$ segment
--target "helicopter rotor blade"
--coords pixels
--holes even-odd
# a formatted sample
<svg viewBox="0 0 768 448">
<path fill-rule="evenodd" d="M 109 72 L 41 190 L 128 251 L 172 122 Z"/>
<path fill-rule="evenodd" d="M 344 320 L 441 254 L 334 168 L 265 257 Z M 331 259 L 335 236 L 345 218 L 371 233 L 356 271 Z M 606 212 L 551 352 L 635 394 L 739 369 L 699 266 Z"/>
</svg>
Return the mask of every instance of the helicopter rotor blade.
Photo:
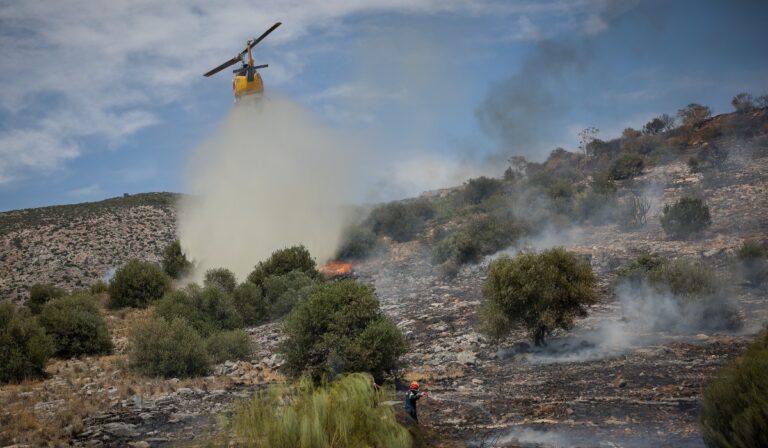
<svg viewBox="0 0 768 448">
<path fill-rule="evenodd" d="M 255 69 L 259 69 L 266 68 L 270 65 L 266 64 L 260 64 L 262 65 L 257 65 L 253 67 Z"/>
<path fill-rule="evenodd" d="M 273 25 L 266 31 L 260 36 L 251 42 L 249 46 L 247 46 L 245 50 L 243 50 L 241 54 L 245 54 L 248 50 L 252 48 L 259 43 L 278 27 L 282 24 L 281 22 L 277 22 Z"/>
<path fill-rule="evenodd" d="M 241 55 L 238 55 L 217 67 L 207 72 L 202 76 L 209 77 L 230 66 L 242 61 Z"/>
</svg>

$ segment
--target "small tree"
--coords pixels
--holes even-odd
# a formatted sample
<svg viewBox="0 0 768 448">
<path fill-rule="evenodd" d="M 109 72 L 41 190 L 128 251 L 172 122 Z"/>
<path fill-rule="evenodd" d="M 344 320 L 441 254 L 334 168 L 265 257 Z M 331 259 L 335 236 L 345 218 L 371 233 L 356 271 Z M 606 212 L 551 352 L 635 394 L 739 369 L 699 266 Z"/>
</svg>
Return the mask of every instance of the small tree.
<svg viewBox="0 0 768 448">
<path fill-rule="evenodd" d="M 309 252 L 303 245 L 300 245 L 274 251 L 267 260 L 259 262 L 255 269 L 249 275 L 247 279 L 248 281 L 257 285 L 262 286 L 265 279 L 270 276 L 277 275 L 283 275 L 296 270 L 303 272 L 309 276 L 318 279 L 320 275 L 316 268 L 316 264 Z"/>
<path fill-rule="evenodd" d="M 30 298 L 27 302 L 27 306 L 29 307 L 33 314 L 39 314 L 43 307 L 49 300 L 62 297 L 66 294 L 66 291 L 51 284 L 38 284 L 40 283 L 32 285 L 29 289 Z"/>
<path fill-rule="evenodd" d="M 52 336 L 55 348 L 55 356 L 67 358 L 83 355 L 106 354 L 110 353 L 113 347 L 111 337 L 105 321 L 98 308 L 96 301 L 92 296 L 80 293 L 52 300 L 44 306 L 39 319 L 48 334 Z"/>
<path fill-rule="evenodd" d="M 768 447 L 768 374 L 768 331 L 762 331 L 743 356 L 721 369 L 717 377 L 704 392 L 701 419 L 703 437 L 707 446 L 715 448 L 754 447 Z"/>
<path fill-rule="evenodd" d="M 696 103 L 692 103 L 678 111 L 678 115 L 681 119 L 684 126 L 689 127 L 695 127 L 711 117 L 713 111 L 708 107 Z"/>
<path fill-rule="evenodd" d="M 745 92 L 741 92 L 733 97 L 731 103 L 737 113 L 744 113 L 752 111 L 755 107 L 753 96 Z"/>
<path fill-rule="evenodd" d="M 128 353 L 129 367 L 147 376 L 166 377 L 187 377 L 206 374 L 210 368 L 210 360 L 203 339 L 184 319 L 176 319 L 169 321 L 162 318 L 153 318 L 137 322 L 131 329 L 129 336 L 129 344 Z"/>
<path fill-rule="evenodd" d="M 152 302 L 162 297 L 170 286 L 170 282 L 166 274 L 155 264 L 138 260 L 131 260 L 125 265 L 118 269 L 110 282 L 109 289 L 110 298 L 109 303 L 110 308 L 133 307 L 144 308 Z"/>
<path fill-rule="evenodd" d="M 504 255 L 489 265 L 487 279 L 483 288 L 484 303 L 481 310 L 481 330 L 493 338 L 498 339 L 508 334 L 514 324 L 522 324 L 528 331 L 531 338 L 536 345 L 543 345 L 546 337 L 556 329 L 570 329 L 576 316 L 586 316 L 586 307 L 596 302 L 596 295 L 594 290 L 595 278 L 589 263 L 562 248 L 554 248 L 538 253 L 522 253 L 513 258 Z"/>
<path fill-rule="evenodd" d="M 229 294 L 232 294 L 237 286 L 237 281 L 233 272 L 225 268 L 218 268 L 216 269 L 210 269 L 206 271 L 204 279 L 204 284 L 206 287 L 211 286 L 217 286 L 219 287 Z"/>
<path fill-rule="evenodd" d="M 683 197 L 673 204 L 666 204 L 663 209 L 659 219 L 662 227 L 668 235 L 678 238 L 682 238 L 702 231 L 711 225 L 711 219 L 708 206 L 699 198 Z"/>
<path fill-rule="evenodd" d="M 657 135 L 672 129 L 675 121 L 673 117 L 672 117 L 667 114 L 663 114 L 655 118 L 654 118 L 644 125 L 642 132 L 647 135 Z"/>
<path fill-rule="evenodd" d="M 290 375 L 296 377 L 307 374 L 317 382 L 324 377 L 332 378 L 336 375 L 348 372 L 369 372 L 378 380 L 382 379 L 383 374 L 395 368 L 398 358 L 405 352 L 406 346 L 404 336 L 391 320 L 382 313 L 372 287 L 349 280 L 319 284 L 313 288 L 306 299 L 298 304 L 285 319 L 282 330 L 286 338 L 278 347 L 285 360 L 284 370 Z"/>
<path fill-rule="evenodd" d="M 0 383 L 21 381 L 27 378 L 40 377 L 44 375 L 45 364 L 54 351 L 53 342 L 35 318 L 27 309 L 18 307 L 9 301 L 2 301 L 0 305 Z"/>
<path fill-rule="evenodd" d="M 307 296 L 312 287 L 318 283 L 318 279 L 313 278 L 300 271 L 296 270 L 286 274 L 277 276 L 271 276 L 265 279 L 262 287 L 264 295 L 264 299 L 267 307 L 269 319 L 276 319 L 282 317 L 292 310 L 294 306 Z"/>
<path fill-rule="evenodd" d="M 178 279 L 186 275 L 191 267 L 191 264 L 188 260 L 183 252 L 179 241 L 177 240 L 171 243 L 164 249 L 162 263 L 162 268 L 170 277 Z"/>
</svg>

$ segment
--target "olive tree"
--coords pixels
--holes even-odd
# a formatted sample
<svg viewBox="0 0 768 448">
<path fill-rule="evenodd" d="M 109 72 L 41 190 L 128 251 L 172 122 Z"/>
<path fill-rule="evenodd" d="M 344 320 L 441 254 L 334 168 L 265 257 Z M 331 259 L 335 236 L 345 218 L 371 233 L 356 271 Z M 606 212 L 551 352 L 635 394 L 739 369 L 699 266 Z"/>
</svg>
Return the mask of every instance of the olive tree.
<svg viewBox="0 0 768 448">
<path fill-rule="evenodd" d="M 481 330 L 493 339 L 499 339 L 507 335 L 515 325 L 521 325 L 526 328 L 530 337 L 537 346 L 543 345 L 546 338 L 556 329 L 568 329 L 572 326 L 574 318 L 586 315 L 586 307 L 596 302 L 595 277 L 589 263 L 562 248 L 553 248 L 540 253 L 526 252 L 513 257 L 503 256 L 492 262 L 488 268 L 488 276 L 483 288 L 483 295 L 485 299 L 480 312 Z"/>
</svg>

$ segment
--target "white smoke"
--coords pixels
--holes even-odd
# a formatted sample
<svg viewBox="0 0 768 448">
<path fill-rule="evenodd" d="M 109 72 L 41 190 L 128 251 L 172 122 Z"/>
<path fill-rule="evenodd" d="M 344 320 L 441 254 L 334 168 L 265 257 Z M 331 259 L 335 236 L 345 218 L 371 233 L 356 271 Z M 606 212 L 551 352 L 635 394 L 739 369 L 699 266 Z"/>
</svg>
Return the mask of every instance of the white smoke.
<svg viewBox="0 0 768 448">
<path fill-rule="evenodd" d="M 197 265 L 196 277 L 211 267 L 229 267 L 241 280 L 260 261 L 277 249 L 303 243 L 320 262 L 333 255 L 346 219 L 344 210 L 359 186 L 356 168 L 363 157 L 361 147 L 313 121 L 307 112 L 287 98 L 270 94 L 270 98 L 244 98 L 233 108 L 216 133 L 193 152 L 186 174 L 186 190 L 192 195 L 182 203 L 179 224 L 179 237 L 185 252 Z"/>
</svg>

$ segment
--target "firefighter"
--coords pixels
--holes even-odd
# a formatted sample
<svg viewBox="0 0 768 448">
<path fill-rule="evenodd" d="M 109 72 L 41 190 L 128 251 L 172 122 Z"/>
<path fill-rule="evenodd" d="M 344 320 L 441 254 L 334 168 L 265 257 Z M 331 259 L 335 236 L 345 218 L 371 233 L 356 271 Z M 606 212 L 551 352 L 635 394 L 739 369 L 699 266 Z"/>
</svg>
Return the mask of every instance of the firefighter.
<svg viewBox="0 0 768 448">
<path fill-rule="evenodd" d="M 420 385 L 416 382 L 412 382 L 409 387 L 404 403 L 406 412 L 418 425 L 417 408 L 417 401 L 423 396 L 428 394 L 425 392 L 419 392 Z"/>
</svg>

